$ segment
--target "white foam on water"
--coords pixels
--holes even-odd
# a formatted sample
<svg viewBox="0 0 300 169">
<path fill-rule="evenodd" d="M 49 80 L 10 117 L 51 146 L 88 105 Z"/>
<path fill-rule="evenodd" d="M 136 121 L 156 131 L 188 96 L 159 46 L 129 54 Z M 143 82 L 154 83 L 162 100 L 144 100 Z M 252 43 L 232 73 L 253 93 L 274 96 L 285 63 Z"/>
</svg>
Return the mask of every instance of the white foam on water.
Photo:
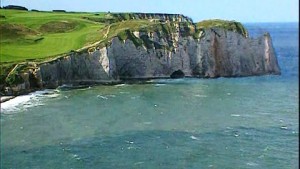
<svg viewBox="0 0 300 169">
<path fill-rule="evenodd" d="M 72 154 L 72 157 L 76 159 L 76 160 L 80 160 L 82 158 L 78 157 L 80 156 L 76 154 Z"/>
<path fill-rule="evenodd" d="M 232 114 L 229 116 L 236 117 L 240 117 L 242 115 L 236 114 Z"/>
<path fill-rule="evenodd" d="M 106 97 L 101 95 L 97 95 L 97 98 L 100 98 L 105 100 L 109 99 Z"/>
<path fill-rule="evenodd" d="M 90 86 L 88 87 L 76 89 L 82 91 L 89 90 L 92 88 Z"/>
<path fill-rule="evenodd" d="M 247 162 L 246 165 L 251 166 L 258 166 L 258 164 L 253 162 Z"/>
<path fill-rule="evenodd" d="M 97 98 L 100 98 L 106 100 L 110 98 L 114 98 L 117 96 L 112 94 L 110 95 L 97 95 Z"/>
<path fill-rule="evenodd" d="M 193 96 L 198 97 L 206 98 L 207 96 L 208 95 L 203 95 L 197 94 Z"/>
<path fill-rule="evenodd" d="M 289 128 L 286 126 L 282 126 L 279 128 L 286 130 Z"/>
<path fill-rule="evenodd" d="M 167 84 L 154 84 L 155 87 L 164 86 Z"/>
<path fill-rule="evenodd" d="M 125 142 L 129 144 L 133 144 L 135 142 L 126 140 Z"/>
<path fill-rule="evenodd" d="M 59 85 L 58 89 L 65 88 L 70 88 L 74 86 L 71 84 L 64 84 L 60 86 Z"/>
<path fill-rule="evenodd" d="M 199 138 L 192 135 L 192 136 L 189 137 L 194 140 L 199 140 Z"/>
<path fill-rule="evenodd" d="M 19 96 L 7 101 L 3 103 L 1 103 L 1 113 L 5 113 L 9 112 L 14 113 L 12 112 L 16 111 L 20 109 L 16 107 L 19 106 L 21 104 L 25 105 L 26 103 L 30 101 L 33 96 L 29 95 L 22 95 L 24 96 Z"/>
<path fill-rule="evenodd" d="M 114 86 L 118 87 L 122 87 L 126 85 L 127 84 L 118 84 Z"/>
<path fill-rule="evenodd" d="M 1 104 L 1 113 L 6 114 L 12 114 L 17 113 L 21 111 L 27 111 L 28 108 L 33 107 L 40 106 L 44 105 L 43 100 L 46 98 L 54 98 L 59 96 L 60 94 L 56 92 L 53 91 L 55 90 L 45 90 L 41 91 L 37 91 L 32 93 L 27 94 L 29 95 L 24 95 L 18 96 Z"/>
<path fill-rule="evenodd" d="M 52 93 L 54 94 L 49 94 L 45 95 L 45 97 L 54 98 L 58 97 L 60 94 L 56 93 Z"/>
<path fill-rule="evenodd" d="M 107 95 L 107 97 L 112 97 L 112 98 L 116 97 L 116 95 L 110 94 L 111 95 Z"/>
</svg>

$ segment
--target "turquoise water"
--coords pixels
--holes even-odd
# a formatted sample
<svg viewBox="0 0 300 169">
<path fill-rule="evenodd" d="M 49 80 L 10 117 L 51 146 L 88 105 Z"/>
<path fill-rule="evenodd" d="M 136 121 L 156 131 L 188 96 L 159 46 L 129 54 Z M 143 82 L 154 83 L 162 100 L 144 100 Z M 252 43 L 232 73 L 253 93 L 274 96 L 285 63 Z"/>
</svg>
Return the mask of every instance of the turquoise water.
<svg viewBox="0 0 300 169">
<path fill-rule="evenodd" d="M 113 168 L 256 168 L 288 168 L 298 168 L 299 105 L 298 78 L 298 33 L 296 24 L 248 24 L 251 35 L 264 30 L 270 31 L 282 71 L 282 76 L 269 76 L 237 78 L 200 79 L 190 78 L 171 80 L 154 80 L 139 84 L 125 84 L 110 86 L 96 86 L 88 88 L 70 90 L 63 88 L 38 92 L 25 96 L 18 97 L 1 105 L 1 168 Z"/>
</svg>

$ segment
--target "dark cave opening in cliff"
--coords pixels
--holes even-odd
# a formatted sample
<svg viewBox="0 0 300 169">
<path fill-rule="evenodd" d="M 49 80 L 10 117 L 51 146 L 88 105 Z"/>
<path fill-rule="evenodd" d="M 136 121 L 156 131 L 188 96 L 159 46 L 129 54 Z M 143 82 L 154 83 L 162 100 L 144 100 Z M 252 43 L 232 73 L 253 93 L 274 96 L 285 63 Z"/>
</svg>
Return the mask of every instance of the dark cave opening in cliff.
<svg viewBox="0 0 300 169">
<path fill-rule="evenodd" d="M 31 74 L 30 73 L 29 78 L 30 87 L 34 88 L 38 88 L 42 86 L 39 85 L 39 82 L 37 78 L 33 76 L 35 75 Z"/>
<path fill-rule="evenodd" d="M 183 71 L 179 69 L 179 70 L 173 72 L 170 76 L 170 78 L 175 78 L 173 79 L 178 78 L 183 78 L 185 75 Z"/>
</svg>

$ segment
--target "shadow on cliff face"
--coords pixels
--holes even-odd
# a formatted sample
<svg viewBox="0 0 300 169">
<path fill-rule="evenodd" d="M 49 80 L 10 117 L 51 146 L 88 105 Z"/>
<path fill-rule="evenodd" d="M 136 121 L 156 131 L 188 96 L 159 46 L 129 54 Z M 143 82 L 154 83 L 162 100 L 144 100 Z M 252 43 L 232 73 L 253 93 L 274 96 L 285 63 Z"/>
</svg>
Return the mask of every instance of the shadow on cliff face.
<svg viewBox="0 0 300 169">
<path fill-rule="evenodd" d="M 177 78 L 183 78 L 185 75 L 183 71 L 179 69 L 179 70 L 173 72 L 170 76 L 170 77 L 174 79 Z"/>
<path fill-rule="evenodd" d="M 232 163 L 226 162 L 234 160 L 234 166 L 237 168 L 246 168 L 247 162 L 259 163 L 260 168 L 268 168 L 272 165 L 280 165 L 288 166 L 292 165 L 295 167 L 296 163 L 292 164 L 291 162 L 297 159 L 290 159 L 287 157 L 276 156 L 272 150 L 262 152 L 266 147 L 270 146 L 267 140 L 273 139 L 275 143 L 280 143 L 280 139 L 287 137 L 291 139 L 289 130 L 282 130 L 279 128 L 270 127 L 262 129 L 243 127 L 235 127 L 200 134 L 180 131 L 164 131 L 160 130 L 148 131 L 134 131 L 116 135 L 100 137 L 101 133 L 96 133 L 97 137 L 84 138 L 73 142 L 71 138 L 67 140 L 59 140 L 51 145 L 47 145 L 30 149 L 26 147 L 14 147 L 2 148 L 2 166 L 6 168 L 31 168 L 32 166 L 44 168 L 57 168 L 54 166 L 59 166 L 58 168 L 154 168 L 207 168 L 211 165 L 217 168 L 232 168 Z M 280 145 L 273 145 L 277 148 L 284 146 L 289 149 L 296 144 L 297 138 L 290 140 L 290 144 Z M 272 164 L 265 162 L 272 159 Z M 264 153 L 263 158 L 257 158 Z M 282 137 L 273 137 L 277 135 Z"/>
<path fill-rule="evenodd" d="M 107 80 L 111 80 L 108 74 L 104 69 L 102 65 L 99 61 L 98 53 L 91 55 L 87 54 L 77 55 L 71 55 L 68 59 L 63 59 L 58 62 L 49 63 L 41 66 L 41 74 L 44 87 L 49 88 L 55 88 L 61 85 L 66 84 L 73 84 L 77 85 L 92 84 Z"/>
</svg>

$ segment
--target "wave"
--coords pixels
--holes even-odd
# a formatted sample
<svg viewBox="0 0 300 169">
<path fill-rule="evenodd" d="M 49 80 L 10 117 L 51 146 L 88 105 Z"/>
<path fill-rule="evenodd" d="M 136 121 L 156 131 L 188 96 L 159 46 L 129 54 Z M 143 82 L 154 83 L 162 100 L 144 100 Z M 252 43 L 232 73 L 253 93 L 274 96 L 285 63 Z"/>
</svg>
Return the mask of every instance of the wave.
<svg viewBox="0 0 300 169">
<path fill-rule="evenodd" d="M 48 89 L 46 90 L 38 91 L 30 93 L 26 95 L 24 95 L 18 96 L 5 102 L 1 103 L 1 113 L 6 114 L 12 114 L 17 113 L 21 111 L 27 111 L 28 108 L 33 107 L 40 106 L 44 105 L 44 102 L 46 98 L 55 98 L 59 96 L 60 95 L 58 90 L 52 90 Z"/>
<path fill-rule="evenodd" d="M 123 83 L 121 84 L 117 84 L 113 86 L 117 87 L 122 87 L 128 85 Z"/>
</svg>

